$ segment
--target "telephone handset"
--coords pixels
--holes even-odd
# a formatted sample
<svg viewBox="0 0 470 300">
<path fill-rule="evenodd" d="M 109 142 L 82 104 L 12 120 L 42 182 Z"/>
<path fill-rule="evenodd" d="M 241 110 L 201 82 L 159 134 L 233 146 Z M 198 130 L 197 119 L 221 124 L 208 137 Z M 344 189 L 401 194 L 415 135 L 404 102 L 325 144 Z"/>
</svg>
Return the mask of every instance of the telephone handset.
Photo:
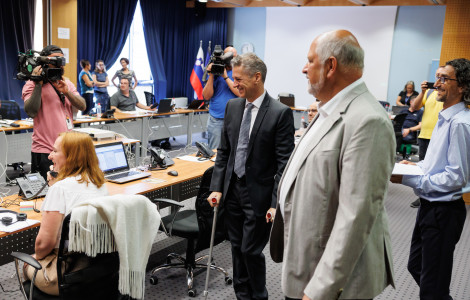
<svg viewBox="0 0 470 300">
<path fill-rule="evenodd" d="M 173 160 L 172 160 L 167 152 L 162 149 L 158 148 L 151 148 L 150 151 L 152 159 L 151 168 L 152 169 L 158 168 L 159 169 L 166 169 L 166 168 L 175 164 Z"/>
<path fill-rule="evenodd" d="M 195 155 L 206 159 L 210 159 L 211 157 L 215 155 L 215 154 L 206 143 L 195 142 L 196 147 L 198 148 L 198 153 Z"/>
<path fill-rule="evenodd" d="M 17 178 L 17 182 L 20 188 L 19 195 L 25 197 L 22 199 L 27 200 L 32 199 L 38 197 L 42 197 L 46 195 L 48 188 L 47 183 L 43 177 L 38 173 L 27 174 L 24 178 Z"/>
</svg>

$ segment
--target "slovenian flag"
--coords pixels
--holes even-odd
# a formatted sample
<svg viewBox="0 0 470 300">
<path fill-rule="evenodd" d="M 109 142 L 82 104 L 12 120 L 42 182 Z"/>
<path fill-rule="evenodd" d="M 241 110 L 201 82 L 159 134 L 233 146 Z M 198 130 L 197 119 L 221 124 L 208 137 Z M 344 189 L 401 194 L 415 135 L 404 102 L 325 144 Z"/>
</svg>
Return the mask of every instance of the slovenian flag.
<svg viewBox="0 0 470 300">
<path fill-rule="evenodd" d="M 198 51 L 196 60 L 190 77 L 190 82 L 195 92 L 195 98 L 201 100 L 203 99 L 202 93 L 203 89 L 202 76 L 203 78 L 204 69 L 203 71 L 204 63 L 204 56 L 202 46 L 202 39 L 200 42 L 200 47 Z"/>
</svg>

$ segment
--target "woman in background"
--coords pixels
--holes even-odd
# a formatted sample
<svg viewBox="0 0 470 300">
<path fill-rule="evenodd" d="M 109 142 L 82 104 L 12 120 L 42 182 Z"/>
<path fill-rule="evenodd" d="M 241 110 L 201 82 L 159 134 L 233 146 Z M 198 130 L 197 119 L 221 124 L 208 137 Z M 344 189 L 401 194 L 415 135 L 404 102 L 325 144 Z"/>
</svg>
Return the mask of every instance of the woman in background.
<svg viewBox="0 0 470 300">
<path fill-rule="evenodd" d="M 400 92 L 396 100 L 396 105 L 399 106 L 409 106 L 409 105 L 411 98 L 413 98 L 417 97 L 419 93 L 415 90 L 415 86 L 413 81 L 408 81 L 405 85 L 404 89 Z"/>
<path fill-rule="evenodd" d="M 138 83 L 135 73 L 133 70 L 128 69 L 129 61 L 127 58 L 121 58 L 120 61 L 122 68 L 121 70 L 116 71 L 116 72 L 111 81 L 115 86 L 119 88 L 119 86 L 115 83 L 115 79 L 117 76 L 119 82 L 120 82 L 122 78 L 127 78 L 131 84 L 133 82 L 133 87 L 132 84 L 130 85 L 131 89 L 135 89 Z"/>
<path fill-rule="evenodd" d="M 109 84 L 108 74 L 107 74 L 105 65 L 103 60 L 98 59 L 95 64 L 95 69 L 92 75 L 93 81 L 95 85 L 95 90 L 96 104 L 100 104 L 102 112 L 105 112 L 109 107 L 109 100 L 110 98 L 107 89 L 107 87 Z"/>
<path fill-rule="evenodd" d="M 35 286 L 45 293 L 58 296 L 57 267 L 57 257 L 63 218 L 70 213 L 73 207 L 88 199 L 109 195 L 108 193 L 103 173 L 100 169 L 98 160 L 91 137 L 89 135 L 77 132 L 67 132 L 61 134 L 56 140 L 49 158 L 53 163 L 53 171 L 59 172 L 56 179 L 48 172 L 48 182 L 50 187 L 42 205 L 42 222 L 36 240 L 34 257 L 38 260 L 42 267 L 38 272 L 35 281 Z M 25 278 L 31 280 L 35 269 L 25 263 Z"/>
<path fill-rule="evenodd" d="M 94 106 L 93 97 L 94 90 L 93 89 L 94 84 L 92 76 L 90 72 L 91 66 L 90 62 L 84 58 L 80 62 L 82 69 L 79 75 L 79 79 L 81 92 L 81 96 L 85 99 L 86 103 L 86 108 L 83 112 L 84 116 L 85 115 L 89 114 L 91 110 Z"/>
</svg>

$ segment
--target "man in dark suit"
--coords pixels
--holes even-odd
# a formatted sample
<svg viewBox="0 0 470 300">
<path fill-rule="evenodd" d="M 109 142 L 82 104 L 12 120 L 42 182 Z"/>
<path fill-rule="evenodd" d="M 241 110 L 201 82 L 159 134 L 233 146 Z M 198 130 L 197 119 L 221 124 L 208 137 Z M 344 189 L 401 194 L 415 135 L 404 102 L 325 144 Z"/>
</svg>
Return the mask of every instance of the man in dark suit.
<svg viewBox="0 0 470 300">
<path fill-rule="evenodd" d="M 228 102 L 225 112 L 223 132 L 218 150 L 211 186 L 212 193 L 208 199 L 212 206 L 217 205 L 223 198 L 225 209 L 225 222 L 232 248 L 234 288 L 237 299 L 267 299 L 265 258 L 262 252 L 268 242 L 271 223 L 270 216 L 274 216 L 277 199 L 277 187 L 286 164 L 294 147 L 294 128 L 292 111 L 286 106 L 270 97 L 264 89 L 267 67 L 253 52 L 235 57 L 232 61 L 234 85 L 239 90 L 241 98 L 232 99 Z M 212 203 L 213 198 L 217 199 L 217 204 Z"/>
</svg>

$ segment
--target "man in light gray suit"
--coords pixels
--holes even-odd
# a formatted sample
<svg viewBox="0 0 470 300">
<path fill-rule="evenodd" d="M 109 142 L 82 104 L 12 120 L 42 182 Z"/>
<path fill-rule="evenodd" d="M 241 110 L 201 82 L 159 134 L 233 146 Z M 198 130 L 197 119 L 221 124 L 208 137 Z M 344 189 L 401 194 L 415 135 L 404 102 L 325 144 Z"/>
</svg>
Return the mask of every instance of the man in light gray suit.
<svg viewBox="0 0 470 300">
<path fill-rule="evenodd" d="M 395 138 L 392 124 L 385 110 L 368 90 L 362 79 L 364 54 L 356 38 L 345 29 L 321 34 L 313 42 L 308 53 L 308 61 L 303 70 L 309 81 L 309 93 L 320 100 L 319 111 L 296 147 L 287 165 L 280 183 L 278 195 L 279 200 L 272 229 L 270 246 L 272 259 L 277 262 L 282 261 L 282 289 L 287 299 L 307 299 L 322 300 L 345 299 L 371 299 L 382 292 L 384 288 L 390 284 L 394 285 L 390 240 L 387 217 L 384 207 L 384 200 L 395 157 Z"/>
</svg>

